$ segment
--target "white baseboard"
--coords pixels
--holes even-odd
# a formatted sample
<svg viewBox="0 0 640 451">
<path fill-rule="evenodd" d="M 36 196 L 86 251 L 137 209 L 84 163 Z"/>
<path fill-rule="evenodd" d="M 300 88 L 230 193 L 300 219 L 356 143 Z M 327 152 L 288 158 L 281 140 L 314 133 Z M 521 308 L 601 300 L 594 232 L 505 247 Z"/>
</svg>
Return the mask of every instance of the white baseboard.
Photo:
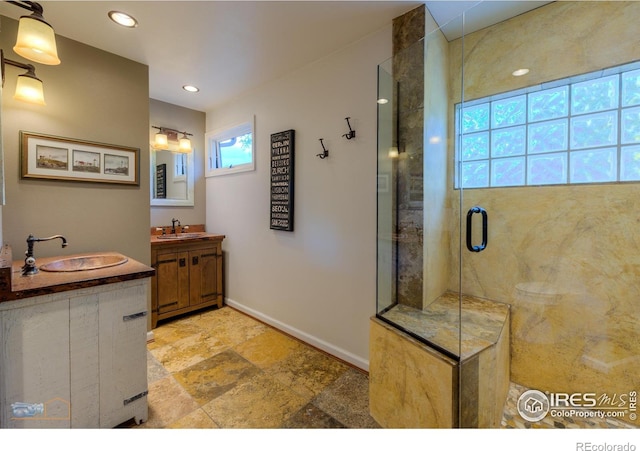
<svg viewBox="0 0 640 451">
<path fill-rule="evenodd" d="M 230 306 L 282 331 L 306 343 L 330 354 L 367 372 L 369 368 L 369 361 L 334 345 L 282 322 L 226 297 L 225 303 Z"/>
</svg>

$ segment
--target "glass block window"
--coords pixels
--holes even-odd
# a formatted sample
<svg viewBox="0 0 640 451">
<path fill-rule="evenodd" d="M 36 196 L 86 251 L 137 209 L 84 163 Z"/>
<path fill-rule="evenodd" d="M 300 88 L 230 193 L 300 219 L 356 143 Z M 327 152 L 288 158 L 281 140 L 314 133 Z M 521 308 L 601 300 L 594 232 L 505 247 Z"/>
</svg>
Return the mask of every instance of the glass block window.
<svg viewBox="0 0 640 451">
<path fill-rule="evenodd" d="M 480 188 L 640 181 L 640 61 L 628 64 L 555 81 L 456 105 L 456 188 Z"/>
</svg>

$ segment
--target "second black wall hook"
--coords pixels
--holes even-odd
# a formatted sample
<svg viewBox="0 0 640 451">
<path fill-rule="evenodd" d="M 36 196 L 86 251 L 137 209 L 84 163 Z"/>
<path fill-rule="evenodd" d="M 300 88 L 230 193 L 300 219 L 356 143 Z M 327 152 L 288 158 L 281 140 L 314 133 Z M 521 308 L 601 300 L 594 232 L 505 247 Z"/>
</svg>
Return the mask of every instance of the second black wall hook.
<svg viewBox="0 0 640 451">
<path fill-rule="evenodd" d="M 322 159 L 324 159 L 328 157 L 329 156 L 329 152 L 328 149 L 326 149 L 323 143 L 323 139 L 321 137 L 319 140 L 321 144 L 323 151 L 323 152 L 316 155 L 317 156 Z"/>
<path fill-rule="evenodd" d="M 352 129 L 349 121 L 350 117 L 345 118 L 345 119 L 347 122 L 349 128 L 349 132 L 345 134 L 341 135 L 344 137 L 349 140 L 355 138 L 356 134 L 355 130 Z"/>
</svg>

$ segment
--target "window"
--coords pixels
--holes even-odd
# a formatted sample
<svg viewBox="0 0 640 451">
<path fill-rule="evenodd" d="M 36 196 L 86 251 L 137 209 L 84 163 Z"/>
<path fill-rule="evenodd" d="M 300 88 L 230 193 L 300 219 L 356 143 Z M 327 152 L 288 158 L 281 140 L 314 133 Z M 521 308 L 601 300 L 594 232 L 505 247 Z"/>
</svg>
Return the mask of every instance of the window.
<svg viewBox="0 0 640 451">
<path fill-rule="evenodd" d="M 207 177 L 245 171 L 250 171 L 255 169 L 255 148 L 253 136 L 254 132 L 254 125 L 252 121 L 224 129 L 220 131 L 212 132 L 206 134 L 207 155 L 208 160 Z"/>
<path fill-rule="evenodd" d="M 456 187 L 475 188 L 640 181 L 640 61 L 591 73 L 552 82 L 456 105 L 456 156 Z"/>
<path fill-rule="evenodd" d="M 188 154 L 184 153 L 174 153 L 174 167 L 175 165 L 174 179 L 175 181 L 180 180 L 185 180 L 187 173 L 187 168 Z"/>
</svg>

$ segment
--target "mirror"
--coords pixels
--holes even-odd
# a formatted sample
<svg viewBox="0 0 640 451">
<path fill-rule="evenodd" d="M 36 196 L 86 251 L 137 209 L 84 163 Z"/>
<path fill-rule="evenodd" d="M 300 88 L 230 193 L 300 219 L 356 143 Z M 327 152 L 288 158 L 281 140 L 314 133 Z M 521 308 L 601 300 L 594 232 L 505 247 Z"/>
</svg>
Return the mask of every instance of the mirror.
<svg viewBox="0 0 640 451">
<path fill-rule="evenodd" d="M 150 172 L 151 194 L 151 206 L 194 206 L 194 173 L 193 150 L 189 153 L 183 153 L 173 152 L 169 150 L 157 150 L 152 147 L 150 149 Z"/>
</svg>

